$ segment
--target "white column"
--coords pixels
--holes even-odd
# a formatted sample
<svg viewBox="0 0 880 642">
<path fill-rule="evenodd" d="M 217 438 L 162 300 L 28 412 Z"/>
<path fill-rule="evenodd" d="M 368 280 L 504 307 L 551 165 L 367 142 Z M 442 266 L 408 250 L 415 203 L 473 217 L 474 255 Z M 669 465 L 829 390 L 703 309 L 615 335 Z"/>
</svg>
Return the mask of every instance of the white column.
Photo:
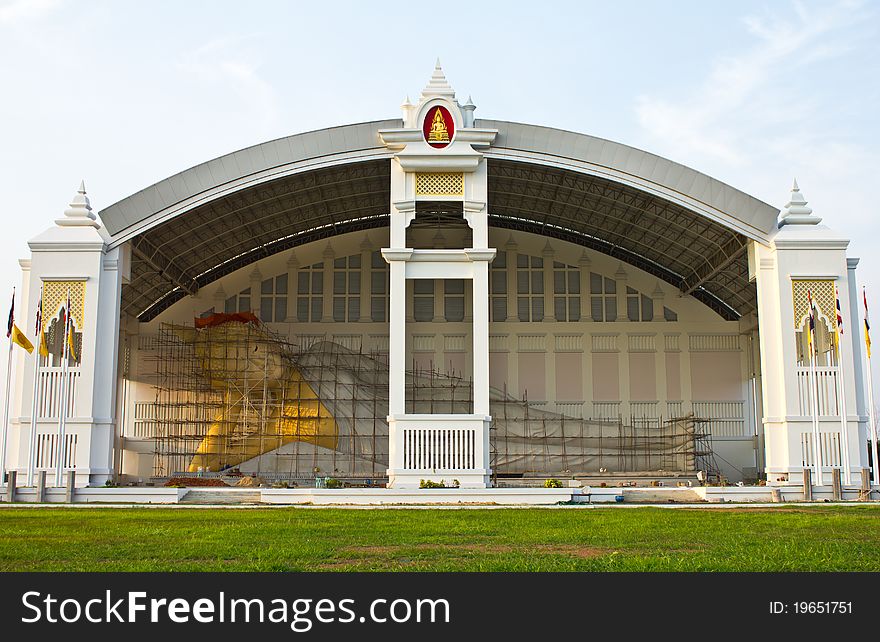
<svg viewBox="0 0 880 642">
<path fill-rule="evenodd" d="M 488 280 L 488 261 L 480 260 L 473 263 L 473 375 L 474 397 L 474 414 L 489 416 L 489 376 L 488 327 L 489 321 L 488 298 L 489 293 Z"/>
<path fill-rule="evenodd" d="M 334 284 L 333 282 L 335 253 L 329 241 L 323 253 L 323 290 L 322 313 L 321 323 L 328 323 L 333 321 L 333 300 Z"/>
<path fill-rule="evenodd" d="M 511 236 L 504 247 L 506 254 L 507 311 L 507 322 L 514 322 L 518 320 L 517 305 L 517 278 L 516 273 L 517 249 L 517 245 Z"/>
<path fill-rule="evenodd" d="M 298 280 L 299 262 L 294 250 L 292 250 L 286 264 L 287 268 L 288 282 L 287 307 L 287 316 L 285 321 L 289 323 L 297 321 Z"/>
<path fill-rule="evenodd" d="M 617 322 L 628 322 L 627 305 L 627 275 L 621 262 L 615 274 L 616 289 L 617 295 Z"/>
<path fill-rule="evenodd" d="M 250 311 L 255 313 L 259 317 L 261 314 L 261 300 L 262 296 L 261 291 L 261 285 L 263 278 L 262 274 L 256 265 L 249 276 L 249 282 L 251 307 Z M 272 320 L 270 319 L 260 319 L 265 322 Z"/>
<path fill-rule="evenodd" d="M 390 268 L 389 335 L 389 416 L 404 415 L 405 405 L 405 382 L 406 358 L 405 354 L 406 342 L 406 314 L 405 295 L 406 289 L 405 266 L 405 260 L 389 260 Z"/>
<path fill-rule="evenodd" d="M 359 322 L 370 322 L 372 318 L 371 315 L 371 291 L 372 285 L 371 280 L 372 246 L 370 242 L 369 235 L 365 233 L 364 238 L 360 246 L 360 257 L 361 261 L 360 276 L 360 315 Z"/>
<path fill-rule="evenodd" d="M 585 250 L 581 256 L 579 262 L 580 307 L 581 321 L 592 321 L 592 317 L 590 291 L 590 270 L 591 262 Z"/>
<path fill-rule="evenodd" d="M 445 280 L 437 277 L 434 281 L 433 312 L 432 323 L 442 323 L 446 321 L 445 314 Z"/>
<path fill-rule="evenodd" d="M 554 283 L 553 262 L 555 253 L 548 240 L 542 252 L 543 260 L 544 309 L 544 322 L 555 322 L 554 289 Z"/>
</svg>

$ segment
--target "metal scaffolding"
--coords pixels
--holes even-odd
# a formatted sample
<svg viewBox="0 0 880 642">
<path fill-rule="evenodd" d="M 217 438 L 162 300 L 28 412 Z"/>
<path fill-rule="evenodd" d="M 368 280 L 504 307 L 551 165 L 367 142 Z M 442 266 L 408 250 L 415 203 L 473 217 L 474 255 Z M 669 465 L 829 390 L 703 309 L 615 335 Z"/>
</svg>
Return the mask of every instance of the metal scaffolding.
<svg viewBox="0 0 880 642">
<path fill-rule="evenodd" d="M 162 324 L 149 360 L 154 399 L 142 413 L 149 427 L 142 436 L 154 440 L 154 477 L 237 471 L 270 479 L 305 480 L 326 476 L 372 483 L 384 479 L 388 463 L 388 365 L 384 354 L 354 351 L 334 342 L 310 336 L 301 340 L 278 335 L 255 320 L 221 322 L 203 327 Z M 494 389 L 490 404 L 493 421 L 490 436 L 491 466 L 498 477 L 527 477 L 646 472 L 687 473 L 714 467 L 705 422 L 692 416 L 634 421 L 576 418 L 543 409 Z M 472 413 L 473 400 L 471 380 L 430 367 L 420 370 L 415 363 L 406 376 L 408 413 Z"/>
</svg>

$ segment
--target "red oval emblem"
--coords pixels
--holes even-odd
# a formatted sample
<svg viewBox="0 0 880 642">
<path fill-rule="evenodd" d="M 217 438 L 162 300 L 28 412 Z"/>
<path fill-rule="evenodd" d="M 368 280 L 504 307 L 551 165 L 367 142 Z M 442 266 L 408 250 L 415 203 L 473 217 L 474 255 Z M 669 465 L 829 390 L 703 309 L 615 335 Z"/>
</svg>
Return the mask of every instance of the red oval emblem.
<svg viewBox="0 0 880 642">
<path fill-rule="evenodd" d="M 431 146 L 437 148 L 443 148 L 450 144 L 455 132 L 455 123 L 449 111 L 443 106 L 438 105 L 430 108 L 425 117 L 423 123 L 423 134 L 426 142 Z"/>
</svg>

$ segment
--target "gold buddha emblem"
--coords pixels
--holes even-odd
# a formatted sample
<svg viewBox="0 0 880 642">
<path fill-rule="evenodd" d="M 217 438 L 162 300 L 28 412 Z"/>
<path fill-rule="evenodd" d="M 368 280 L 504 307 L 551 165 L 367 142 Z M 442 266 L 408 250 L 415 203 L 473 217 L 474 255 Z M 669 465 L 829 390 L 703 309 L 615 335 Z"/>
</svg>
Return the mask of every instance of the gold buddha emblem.
<svg viewBox="0 0 880 642">
<path fill-rule="evenodd" d="M 428 142 L 444 142 L 448 143 L 450 140 L 448 130 L 440 108 L 438 107 L 435 111 L 428 137 Z"/>
</svg>

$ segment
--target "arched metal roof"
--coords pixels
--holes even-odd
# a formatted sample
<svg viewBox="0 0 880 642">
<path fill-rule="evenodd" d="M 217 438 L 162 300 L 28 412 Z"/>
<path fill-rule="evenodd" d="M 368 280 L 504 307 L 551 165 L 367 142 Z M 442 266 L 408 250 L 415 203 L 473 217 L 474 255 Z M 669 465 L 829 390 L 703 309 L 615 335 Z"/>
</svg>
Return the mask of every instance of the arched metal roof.
<svg viewBox="0 0 880 642">
<path fill-rule="evenodd" d="M 499 129 L 497 140 L 488 152 L 490 225 L 559 237 L 610 254 L 666 280 L 731 320 L 754 309 L 754 289 L 748 280 L 746 253 L 748 238 L 764 243 L 776 225 L 778 210 L 727 185 L 666 159 L 620 144 L 580 134 L 531 125 L 482 120 L 476 126 Z M 178 300 L 231 271 L 286 248 L 349 231 L 387 226 L 390 195 L 390 153 L 378 141 L 377 130 L 401 125 L 399 119 L 344 126 L 282 138 L 226 155 L 172 176 L 99 212 L 114 245 L 130 241 L 133 250 L 132 279 L 123 289 L 123 310 L 147 321 Z"/>
</svg>

